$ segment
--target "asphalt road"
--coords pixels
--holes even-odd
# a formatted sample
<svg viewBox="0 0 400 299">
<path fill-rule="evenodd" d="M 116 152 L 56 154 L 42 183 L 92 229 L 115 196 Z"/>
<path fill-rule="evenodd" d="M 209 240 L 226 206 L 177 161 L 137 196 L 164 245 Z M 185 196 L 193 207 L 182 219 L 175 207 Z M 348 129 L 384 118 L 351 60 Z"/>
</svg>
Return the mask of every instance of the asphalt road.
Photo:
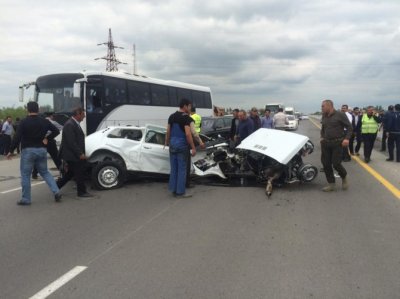
<svg viewBox="0 0 400 299">
<path fill-rule="evenodd" d="M 48 298 L 400 298 L 400 198 L 354 160 L 345 164 L 350 176 L 350 189 L 326 194 L 320 191 L 326 181 L 323 172 L 310 184 L 294 184 L 274 191 L 271 199 L 266 199 L 263 187 L 224 187 L 196 185 L 193 198 L 177 200 L 168 194 L 166 181 L 131 182 L 120 189 L 105 192 L 94 191 L 96 198 L 84 201 L 76 200 L 72 182 L 66 186 L 62 203 L 55 203 L 46 185 L 38 180 L 32 189 L 33 204 L 27 208 L 15 205 L 20 195 L 18 167 L 19 159 L 11 161 L 0 160 L 0 298 L 28 298 L 36 294 L 42 299 L 49 290 L 55 290 Z M 383 153 L 374 151 L 370 165 L 398 190 L 400 164 L 385 162 Z M 298 132 L 309 136 L 317 146 L 315 152 L 304 159 L 320 168 L 320 153 L 318 143 L 319 129 L 310 121 L 301 121 Z M 55 281 L 63 286 L 44 289 Z M 67 272 L 72 276 L 60 282 Z"/>
</svg>

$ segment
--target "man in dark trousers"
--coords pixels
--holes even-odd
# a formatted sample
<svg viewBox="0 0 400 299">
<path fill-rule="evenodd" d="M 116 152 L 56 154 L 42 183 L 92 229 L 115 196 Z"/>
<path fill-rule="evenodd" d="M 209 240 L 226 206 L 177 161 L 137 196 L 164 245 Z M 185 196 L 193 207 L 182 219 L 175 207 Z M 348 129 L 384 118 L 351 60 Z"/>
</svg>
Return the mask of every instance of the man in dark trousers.
<svg viewBox="0 0 400 299">
<path fill-rule="evenodd" d="M 59 130 L 49 122 L 38 116 L 39 107 L 37 102 L 30 102 L 27 104 L 28 116 L 20 122 L 17 133 L 12 142 L 7 158 L 10 159 L 15 149 L 21 144 L 21 153 L 20 166 L 21 174 L 22 196 L 21 200 L 16 204 L 26 206 L 31 204 L 31 185 L 30 178 L 33 167 L 36 167 L 40 174 L 46 182 L 54 195 L 55 201 L 59 202 L 61 198 L 58 187 L 53 177 L 47 169 L 47 152 L 46 150 L 47 138 L 54 138 L 59 134 Z M 50 134 L 45 138 L 49 130 Z"/>
<path fill-rule="evenodd" d="M 388 139 L 389 125 L 388 123 L 391 118 L 393 113 L 394 113 L 394 107 L 393 105 L 389 105 L 388 108 L 388 110 L 383 114 L 381 126 L 383 129 L 381 144 L 381 151 L 386 151 L 387 139 Z"/>
<path fill-rule="evenodd" d="M 322 112 L 321 143 L 321 160 L 328 183 L 328 185 L 323 188 L 322 191 L 327 192 L 335 191 L 336 189 L 333 168 L 338 172 L 342 180 L 342 189 L 344 190 L 348 189 L 348 182 L 346 169 L 342 165 L 342 155 L 344 147 L 348 147 L 350 138 L 352 134 L 352 127 L 347 117 L 342 111 L 335 111 L 332 100 L 323 100 L 321 107 Z"/>
<path fill-rule="evenodd" d="M 353 133 L 351 138 L 349 142 L 349 146 L 350 154 L 353 155 L 359 155 L 359 151 L 361 146 L 361 118 L 360 111 L 358 107 L 354 107 L 353 110 L 352 118 L 351 122 L 353 130 Z M 354 150 L 354 142 L 355 138 L 357 142 L 355 148 Z"/>
<path fill-rule="evenodd" d="M 56 142 L 54 138 L 47 138 L 48 140 L 47 147 L 47 151 L 51 157 L 57 169 L 60 170 L 61 166 L 61 160 L 59 156 L 58 150 Z M 53 124 L 58 130 L 62 131 L 63 126 L 54 120 L 54 113 L 52 112 L 47 112 L 45 113 L 46 117 L 46 121 L 47 120 Z M 36 179 L 39 177 L 37 176 L 38 172 L 36 168 L 35 167 L 32 173 L 32 179 Z"/>
<path fill-rule="evenodd" d="M 191 122 L 193 121 L 189 115 L 191 108 L 191 102 L 187 99 L 182 99 L 179 106 L 179 110 L 169 116 L 166 136 L 165 145 L 169 146 L 170 160 L 170 166 L 169 189 L 173 194 L 175 196 L 179 198 L 185 198 L 193 196 L 190 194 L 186 193 L 187 162 L 188 160 L 187 155 L 190 154 L 189 149 L 191 149 L 191 154 L 193 157 L 196 153 L 196 149 L 194 144 L 190 126 Z"/>
<path fill-rule="evenodd" d="M 388 146 L 389 158 L 385 160 L 387 161 L 393 161 L 394 159 L 394 147 L 396 147 L 396 161 L 400 163 L 400 104 L 396 104 L 394 107 L 395 111 L 390 115 L 390 118 L 387 124 Z"/>
<path fill-rule="evenodd" d="M 84 198 L 93 197 L 93 195 L 87 192 L 86 186 L 84 182 L 84 174 L 86 162 L 85 149 L 85 135 L 79 123 L 85 118 L 85 110 L 80 107 L 73 109 L 73 115 L 64 125 L 62 133 L 62 140 L 60 148 L 60 157 L 67 163 L 68 169 L 61 178 L 56 182 L 60 189 L 72 178 L 74 177 L 77 187 L 77 194 L 79 198 Z"/>
</svg>

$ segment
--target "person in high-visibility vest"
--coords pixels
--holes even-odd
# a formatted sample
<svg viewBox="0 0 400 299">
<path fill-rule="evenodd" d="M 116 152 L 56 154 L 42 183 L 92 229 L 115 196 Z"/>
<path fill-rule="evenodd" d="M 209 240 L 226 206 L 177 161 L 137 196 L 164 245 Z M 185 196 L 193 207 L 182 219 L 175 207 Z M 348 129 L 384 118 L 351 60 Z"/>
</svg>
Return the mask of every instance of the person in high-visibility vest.
<svg viewBox="0 0 400 299">
<path fill-rule="evenodd" d="M 194 121 L 195 129 L 196 133 L 198 133 L 199 134 L 201 130 L 201 123 L 202 119 L 200 115 L 196 113 L 196 109 L 197 108 L 193 107 L 191 109 L 191 117 Z"/>
<path fill-rule="evenodd" d="M 369 106 L 366 113 L 362 116 L 361 123 L 361 132 L 362 140 L 364 144 L 364 161 L 369 164 L 370 160 L 372 151 L 379 127 L 379 123 L 381 123 L 381 118 L 378 114 L 374 114 L 374 107 Z"/>
</svg>

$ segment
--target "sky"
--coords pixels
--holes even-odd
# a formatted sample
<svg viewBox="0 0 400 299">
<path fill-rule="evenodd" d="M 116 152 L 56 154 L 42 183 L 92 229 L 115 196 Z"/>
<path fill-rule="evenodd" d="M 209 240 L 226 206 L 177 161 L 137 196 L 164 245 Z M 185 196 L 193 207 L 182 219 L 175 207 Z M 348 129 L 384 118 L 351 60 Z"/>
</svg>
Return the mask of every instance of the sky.
<svg viewBox="0 0 400 299">
<path fill-rule="evenodd" d="M 344 104 L 360 107 L 400 103 L 400 0 L 394 0 L 235 0 L 170 0 L 56 1 L 0 0 L 0 34 L 2 42 L 0 49 L 0 107 L 16 107 L 22 105 L 18 101 L 18 86 L 45 74 L 91 70 L 105 71 L 106 61 L 94 59 L 106 56 L 107 48 L 96 44 L 107 42 L 109 28 L 111 28 L 114 44 L 125 49 L 116 49 L 117 58 L 129 64 L 118 66 L 121 71 L 133 72 L 132 48 L 135 43 L 137 73 L 151 77 L 203 85 L 211 88 L 214 102 L 217 106 L 248 109 L 252 107 L 262 108 L 268 103 L 282 103 L 304 113 L 319 111 L 322 99 L 332 99 L 337 108 Z"/>
</svg>

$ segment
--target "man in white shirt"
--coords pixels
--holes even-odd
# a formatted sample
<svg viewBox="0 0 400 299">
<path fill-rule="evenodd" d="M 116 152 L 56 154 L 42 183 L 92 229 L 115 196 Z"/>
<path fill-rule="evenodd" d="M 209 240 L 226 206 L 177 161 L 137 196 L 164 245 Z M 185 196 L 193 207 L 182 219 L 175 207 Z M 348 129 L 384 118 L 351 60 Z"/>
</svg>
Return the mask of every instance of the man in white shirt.
<svg viewBox="0 0 400 299">
<path fill-rule="evenodd" d="M 274 125 L 275 129 L 284 130 L 285 130 L 286 126 L 284 126 L 290 124 L 286 115 L 283 111 L 283 108 L 279 108 L 277 113 L 274 115 L 273 120 Z"/>
<path fill-rule="evenodd" d="M 349 105 L 345 104 L 341 106 L 341 111 L 344 112 L 348 119 L 351 124 L 352 122 L 353 116 L 349 111 L 348 106 Z M 351 158 L 349 152 L 349 147 L 343 147 L 343 151 L 342 158 L 343 162 L 347 162 L 351 161 Z M 346 131 L 345 129 L 344 135 L 346 135 Z"/>
</svg>

